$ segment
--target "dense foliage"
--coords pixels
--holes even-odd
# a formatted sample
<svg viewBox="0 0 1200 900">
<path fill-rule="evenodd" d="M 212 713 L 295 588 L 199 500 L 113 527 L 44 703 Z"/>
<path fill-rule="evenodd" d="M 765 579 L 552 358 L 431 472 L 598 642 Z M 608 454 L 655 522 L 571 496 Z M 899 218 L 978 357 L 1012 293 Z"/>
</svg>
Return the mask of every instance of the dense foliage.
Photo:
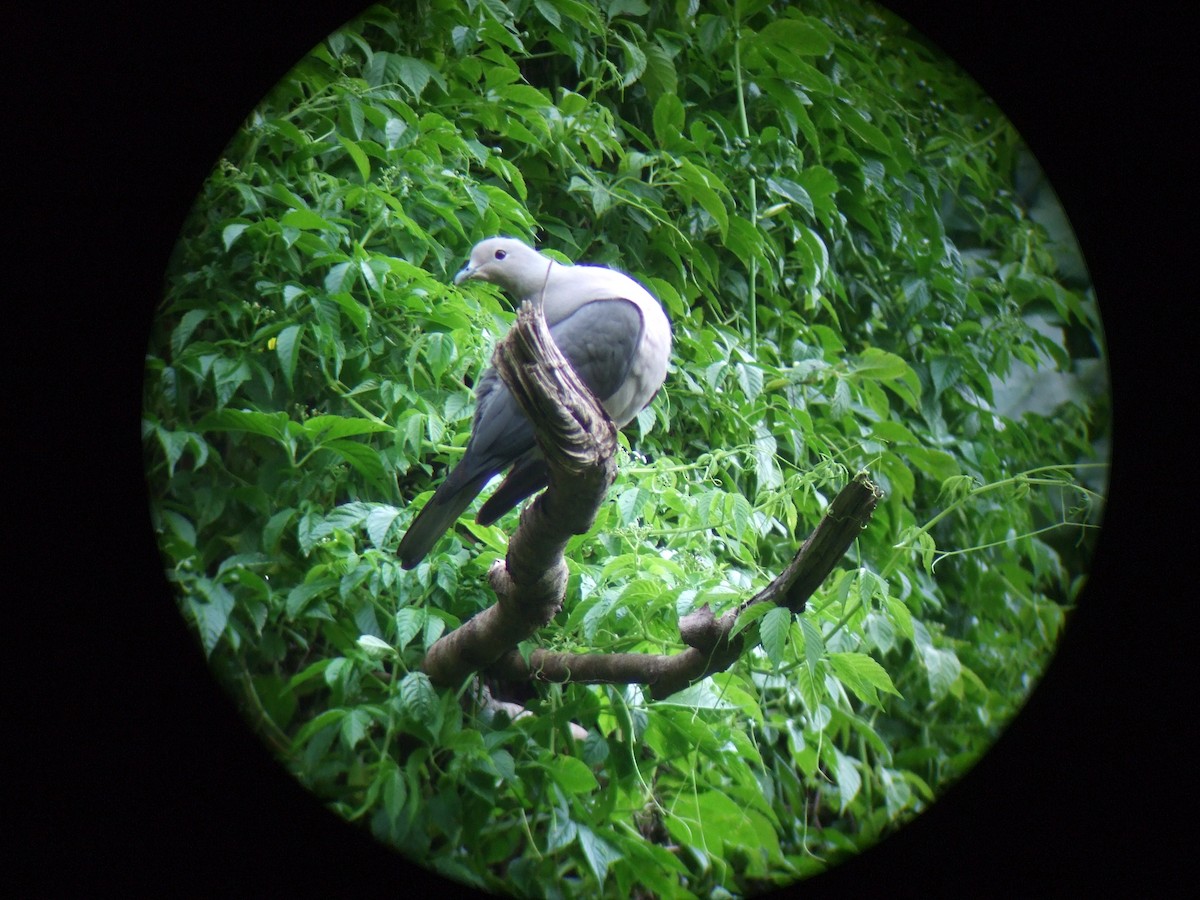
<svg viewBox="0 0 1200 900">
<path fill-rule="evenodd" d="M 437 871 L 487 888 L 545 896 L 741 894 L 816 872 L 904 823 L 984 752 L 1038 681 L 1081 584 L 1099 511 L 1108 410 L 1098 315 L 1068 228 L 1017 135 L 978 87 L 902 24 L 873 6 L 827 0 L 647 4 L 642 0 L 425 0 L 412 9 L 375 7 L 318 45 L 253 112 L 215 168 L 178 243 L 147 364 L 144 433 L 154 518 L 168 570 L 213 670 L 293 773 L 340 814 Z M 522 236 L 568 259 L 611 264 L 637 276 L 665 303 L 676 333 L 668 386 L 627 432 L 618 480 L 591 533 L 572 542 L 566 608 L 539 639 L 560 648 L 660 652 L 679 650 L 677 616 L 705 602 L 721 611 L 769 581 L 820 517 L 827 499 L 864 467 L 887 493 L 852 554 L 798 617 L 772 612 L 762 622 L 763 643 L 729 671 L 669 700 L 650 703 L 639 688 L 573 686 L 541 691 L 530 718 L 484 720 L 455 692 L 436 690 L 418 668 L 427 646 L 492 601 L 484 577 L 515 518 L 482 529 L 466 518 L 412 573 L 400 570 L 393 549 L 418 506 L 459 455 L 469 433 L 473 384 L 512 317 L 511 303 L 486 284 L 450 285 L 475 240 L 498 233 Z M 565 727 L 573 720 L 590 731 L 578 745 Z"/>
</svg>

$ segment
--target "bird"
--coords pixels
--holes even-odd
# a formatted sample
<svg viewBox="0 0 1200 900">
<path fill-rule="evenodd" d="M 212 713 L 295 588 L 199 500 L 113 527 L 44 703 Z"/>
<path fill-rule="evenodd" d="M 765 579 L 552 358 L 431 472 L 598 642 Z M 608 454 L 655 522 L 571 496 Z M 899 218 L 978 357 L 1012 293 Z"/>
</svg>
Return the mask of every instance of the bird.
<svg viewBox="0 0 1200 900">
<path fill-rule="evenodd" d="M 565 357 L 619 429 L 626 425 L 653 399 L 665 380 L 672 339 L 670 323 L 660 303 L 643 285 L 627 275 L 605 266 L 562 264 L 514 237 L 491 237 L 474 245 L 466 265 L 454 276 L 456 286 L 474 279 L 498 285 L 517 301 L 540 302 L 549 331 Z M 403 569 L 414 569 L 493 477 L 507 470 L 507 476 L 480 508 L 475 521 L 487 526 L 548 483 L 548 469 L 536 443 L 533 426 L 494 368 L 487 368 L 475 390 L 476 408 L 464 455 L 412 522 L 396 550 Z"/>
</svg>

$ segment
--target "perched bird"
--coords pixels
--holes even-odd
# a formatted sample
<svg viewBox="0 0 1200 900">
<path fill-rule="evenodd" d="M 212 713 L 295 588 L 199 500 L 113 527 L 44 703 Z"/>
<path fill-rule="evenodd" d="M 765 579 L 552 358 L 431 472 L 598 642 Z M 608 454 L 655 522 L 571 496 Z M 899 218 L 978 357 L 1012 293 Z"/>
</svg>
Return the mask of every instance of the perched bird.
<svg viewBox="0 0 1200 900">
<path fill-rule="evenodd" d="M 454 277 L 456 285 L 473 278 L 497 284 L 518 301 L 540 301 L 551 336 L 581 379 L 598 398 L 618 428 L 625 426 L 651 401 L 665 379 L 671 340 L 670 324 L 658 301 L 635 279 L 601 266 L 560 264 L 517 239 L 494 236 L 475 245 L 466 266 Z M 495 475 L 509 469 L 507 476 L 480 510 L 476 521 L 487 526 L 548 483 L 548 469 L 536 445 L 533 426 L 493 368 L 486 369 L 476 389 L 476 407 L 471 434 L 463 458 L 443 482 L 409 528 L 396 551 L 404 568 L 414 567 Z"/>
</svg>

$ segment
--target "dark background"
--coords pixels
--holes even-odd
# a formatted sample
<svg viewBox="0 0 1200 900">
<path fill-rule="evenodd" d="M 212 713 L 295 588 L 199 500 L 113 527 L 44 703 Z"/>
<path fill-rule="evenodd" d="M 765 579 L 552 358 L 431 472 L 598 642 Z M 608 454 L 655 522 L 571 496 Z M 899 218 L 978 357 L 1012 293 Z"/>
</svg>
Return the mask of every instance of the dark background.
<svg viewBox="0 0 1200 900">
<path fill-rule="evenodd" d="M 6 882 L 50 893 L 331 894 L 410 890 L 421 874 L 324 810 L 267 753 L 217 689 L 167 587 L 148 521 L 139 428 L 143 356 L 168 257 L 190 203 L 242 118 L 308 49 L 359 10 L 355 4 L 273 3 L 154 4 L 140 0 L 110 10 L 63 5 L 9 13 L 0 61 L 6 115 L 0 188 L 5 336 L 6 543 L 19 565 L 3 587 L 4 610 L 22 614 L 16 629 L 5 620 L 4 741 L 19 752 L 5 774 Z M 1078 896 L 1096 890 L 1183 897 L 1192 865 L 1182 839 L 1196 799 L 1184 746 L 1191 748 L 1195 702 L 1184 673 L 1185 601 L 1162 576 L 1190 563 L 1189 503 L 1177 493 L 1192 476 L 1182 448 L 1196 384 L 1190 321 L 1197 291 L 1181 277 L 1196 224 L 1182 213 L 1195 194 L 1181 164 L 1194 165 L 1195 85 L 1194 26 L 1158 2 L 1131 8 L 1066 0 L 899 3 L 886 4 L 927 34 L 987 90 L 1026 138 L 1063 202 L 1091 269 L 1110 344 L 1115 428 L 1112 491 L 1091 580 L 1047 676 L 1016 721 L 974 771 L 912 824 L 856 860 L 799 887 L 808 896 L 854 896 L 870 890 L 911 897 Z"/>
</svg>

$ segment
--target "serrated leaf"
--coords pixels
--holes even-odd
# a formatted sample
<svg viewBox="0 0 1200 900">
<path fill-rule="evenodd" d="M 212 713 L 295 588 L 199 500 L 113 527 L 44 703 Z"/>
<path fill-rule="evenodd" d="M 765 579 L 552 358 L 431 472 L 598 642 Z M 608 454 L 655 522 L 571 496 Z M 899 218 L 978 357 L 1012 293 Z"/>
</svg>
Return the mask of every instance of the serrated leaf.
<svg viewBox="0 0 1200 900">
<path fill-rule="evenodd" d="M 358 269 L 348 261 L 333 264 L 325 278 L 323 285 L 326 292 L 330 294 L 334 294 L 347 291 L 352 287 L 357 275 Z"/>
<path fill-rule="evenodd" d="M 401 708 L 418 722 L 429 725 L 435 721 L 437 710 L 437 695 L 427 675 L 423 672 L 415 671 L 407 674 L 401 682 L 398 689 L 398 696 Z"/>
<path fill-rule="evenodd" d="M 372 510 L 368 515 L 365 524 L 368 536 L 372 543 L 379 549 L 383 546 L 392 525 L 401 512 L 398 508 L 388 505 L 381 505 Z"/>
<path fill-rule="evenodd" d="M 901 600 L 889 597 L 884 599 L 884 606 L 890 619 L 903 637 L 913 640 L 915 635 L 911 613 L 905 604 Z"/>
<path fill-rule="evenodd" d="M 376 658 L 390 655 L 394 653 L 392 646 L 385 641 L 373 635 L 367 634 L 363 634 L 356 641 L 357 645 L 367 652 L 368 655 Z"/>
<path fill-rule="evenodd" d="M 820 661 L 824 655 L 825 649 L 824 639 L 816 625 L 807 617 L 801 616 L 799 620 L 804 641 L 805 658 L 810 675 L 815 678 L 817 674 Z"/>
<path fill-rule="evenodd" d="M 863 701 L 875 706 L 882 707 L 876 692 L 880 690 L 896 696 L 901 696 L 895 687 L 890 676 L 876 660 L 866 654 L 854 652 L 829 653 L 830 664 L 839 680 L 856 694 Z"/>
<path fill-rule="evenodd" d="M 762 618 L 774 609 L 770 604 L 764 603 L 758 603 L 748 607 L 740 612 L 733 628 L 730 633 L 730 638 L 734 637 L 751 625 Z"/>
<path fill-rule="evenodd" d="M 762 645 L 772 663 L 777 666 L 784 662 L 788 637 L 790 633 L 792 614 L 790 610 L 784 607 L 776 607 L 764 616 L 760 629 Z"/>
<path fill-rule="evenodd" d="M 766 183 L 769 190 L 797 204 L 810 216 L 815 217 L 815 210 L 812 198 L 804 187 L 795 181 L 780 177 L 782 178 L 768 178 Z"/>
<path fill-rule="evenodd" d="M 347 749 L 353 750 L 365 736 L 370 723 L 370 716 L 365 710 L 353 709 L 343 717 L 340 730 L 341 737 Z"/>
<path fill-rule="evenodd" d="M 604 884 L 610 865 L 614 862 L 623 859 L 623 855 L 589 828 L 583 825 L 578 825 L 577 830 L 580 845 L 589 866 L 595 875 L 600 885 Z"/>
<path fill-rule="evenodd" d="M 869 147 L 888 157 L 894 155 L 890 140 L 886 136 L 876 125 L 866 119 L 861 112 L 852 108 L 844 108 L 841 120 L 848 130 Z"/>
<path fill-rule="evenodd" d="M 240 410 L 227 408 L 206 415 L 196 426 L 202 431 L 239 431 L 263 435 L 282 440 L 286 436 L 289 419 L 285 412 L 266 413 L 250 410 Z"/>
<path fill-rule="evenodd" d="M 306 742 L 318 732 L 327 727 L 341 721 L 347 714 L 346 709 L 336 708 L 323 711 L 312 719 L 305 723 L 297 732 L 292 741 L 294 747 L 298 748 L 303 746 Z"/>
<path fill-rule="evenodd" d="M 203 600 L 189 596 L 189 603 L 198 627 L 206 656 L 210 656 L 225 629 L 234 604 L 234 598 L 224 586 L 207 578 L 197 579 L 196 586 Z"/>
<path fill-rule="evenodd" d="M 303 429 L 306 436 L 316 444 L 320 444 L 349 437 L 390 431 L 391 427 L 384 423 L 365 418 L 330 414 L 311 417 L 304 422 Z"/>
<path fill-rule="evenodd" d="M 961 663 L 953 650 L 937 648 L 929 644 L 919 645 L 921 658 L 927 673 L 930 690 L 935 700 L 940 700 L 953 691 L 955 685 L 959 680 L 962 670 Z"/>
<path fill-rule="evenodd" d="M 725 189 L 723 183 L 710 171 L 693 163 L 690 159 L 684 158 L 680 162 L 681 181 L 678 188 L 686 198 L 699 204 L 715 221 L 723 240 L 727 232 L 729 221 L 729 213 L 723 201 L 718 193 L 718 189 Z"/>
<path fill-rule="evenodd" d="M 839 801 L 839 810 L 844 812 L 846 808 L 854 799 L 861 789 L 862 779 L 854 759 L 842 753 L 835 747 L 830 746 L 834 759 L 834 780 L 837 785 Z"/>
<path fill-rule="evenodd" d="M 388 817 L 393 823 L 398 822 L 407 798 L 407 789 L 405 781 L 399 769 L 394 764 L 388 767 L 390 771 L 383 777 L 382 793 L 384 809 Z"/>
<path fill-rule="evenodd" d="M 285 603 L 285 609 L 289 617 L 294 619 L 300 616 L 317 596 L 336 587 L 337 582 L 333 577 L 323 576 L 314 581 L 296 586 L 289 591 Z"/>
<path fill-rule="evenodd" d="M 763 371 L 760 367 L 744 363 L 737 363 L 735 368 L 739 384 L 747 400 L 752 401 L 758 397 L 762 390 L 764 381 Z"/>
<path fill-rule="evenodd" d="M 427 613 L 423 609 L 411 607 L 403 607 L 395 613 L 396 633 L 396 645 L 399 650 L 403 650 L 421 630 L 425 623 Z"/>
<path fill-rule="evenodd" d="M 642 488 L 637 486 L 627 489 L 617 496 L 617 503 L 621 524 L 628 525 L 636 521 L 650 497 L 649 493 Z"/>
<path fill-rule="evenodd" d="M 675 706 L 693 710 L 698 709 L 734 709 L 737 705 L 721 696 L 715 689 L 711 679 L 705 679 L 671 695 L 656 701 L 656 705 Z"/>
<path fill-rule="evenodd" d="M 423 642 L 426 647 L 430 647 L 440 638 L 446 627 L 446 622 L 438 616 L 432 615 L 427 615 L 424 626 Z"/>
</svg>

